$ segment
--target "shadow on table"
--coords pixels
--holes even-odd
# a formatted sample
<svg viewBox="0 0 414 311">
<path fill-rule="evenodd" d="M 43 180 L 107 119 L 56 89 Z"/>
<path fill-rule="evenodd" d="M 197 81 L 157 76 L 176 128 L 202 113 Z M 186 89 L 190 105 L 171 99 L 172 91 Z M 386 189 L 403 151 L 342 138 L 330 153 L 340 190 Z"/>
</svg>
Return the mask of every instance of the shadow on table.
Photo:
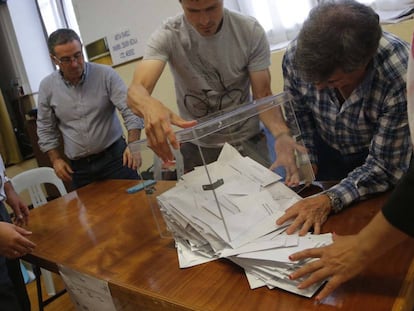
<svg viewBox="0 0 414 311">
<path fill-rule="evenodd" d="M 301 185 L 294 187 L 290 188 L 293 190 L 298 194 L 304 198 L 321 192 L 325 191 L 334 185 L 338 183 L 338 181 L 313 181 L 311 184 L 307 185 Z"/>
</svg>

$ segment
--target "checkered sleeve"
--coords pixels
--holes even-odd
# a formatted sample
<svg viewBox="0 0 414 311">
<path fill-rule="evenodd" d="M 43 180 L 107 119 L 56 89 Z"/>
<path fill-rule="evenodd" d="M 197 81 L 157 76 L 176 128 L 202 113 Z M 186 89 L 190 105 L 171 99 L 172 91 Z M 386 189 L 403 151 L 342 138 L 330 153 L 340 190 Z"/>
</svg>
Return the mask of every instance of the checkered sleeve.
<svg viewBox="0 0 414 311">
<path fill-rule="evenodd" d="M 378 112 L 378 121 L 377 125 L 373 130 L 373 136 L 369 149 L 369 153 L 364 164 L 350 172 L 347 177 L 332 189 L 336 194 L 340 196 L 345 206 L 357 200 L 366 198 L 368 195 L 389 190 L 396 185 L 408 168 L 412 153 L 409 131 L 407 113 L 407 106 L 405 72 L 407 65 L 407 50 L 402 46 L 396 50 L 388 63 L 384 64 L 383 75 L 384 81 L 377 81 L 371 86 L 371 90 L 378 98 L 378 102 L 375 106 Z"/>
</svg>

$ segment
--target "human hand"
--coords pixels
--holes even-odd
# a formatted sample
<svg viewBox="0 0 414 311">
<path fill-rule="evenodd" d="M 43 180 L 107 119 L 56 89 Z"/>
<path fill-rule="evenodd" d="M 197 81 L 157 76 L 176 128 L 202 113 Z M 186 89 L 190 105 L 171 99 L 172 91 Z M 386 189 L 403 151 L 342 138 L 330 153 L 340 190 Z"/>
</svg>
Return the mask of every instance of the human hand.
<svg viewBox="0 0 414 311">
<path fill-rule="evenodd" d="M 321 301 L 343 283 L 354 277 L 362 271 L 370 261 L 369 258 L 369 253 L 363 251 L 361 246 L 363 243 L 356 235 L 340 236 L 333 234 L 333 244 L 323 247 L 309 249 L 292 254 L 288 259 L 296 261 L 308 258 L 319 258 L 319 259 L 308 263 L 297 270 L 290 275 L 290 279 L 294 280 L 302 277 L 308 275 L 303 282 L 298 285 L 298 288 L 303 289 L 308 287 L 314 284 L 329 278 L 328 282 L 315 298 L 317 301 Z"/>
<path fill-rule="evenodd" d="M 148 145 L 164 162 L 172 161 L 174 158 L 169 145 L 169 142 L 173 148 L 177 149 L 179 148 L 179 144 L 173 130 L 172 125 L 175 125 L 182 128 L 187 128 L 197 125 L 197 120 L 187 121 L 183 119 L 166 107 L 160 102 L 154 99 L 153 99 L 151 104 L 146 106 L 143 116 L 145 124 L 145 129 Z"/>
<path fill-rule="evenodd" d="M 272 170 L 280 166 L 284 167 L 286 172 L 285 183 L 288 186 L 297 186 L 300 181 L 300 177 L 298 168 L 296 162 L 295 151 L 303 153 L 307 152 L 305 147 L 299 144 L 287 133 L 283 133 L 275 139 L 274 147 L 277 158 L 275 162 L 271 165 L 270 169 Z"/>
<path fill-rule="evenodd" d="M 123 156 L 123 165 L 135 170 L 140 167 L 141 167 L 142 163 L 142 157 L 140 152 L 131 152 L 130 148 L 127 146 L 124 151 Z"/>
<path fill-rule="evenodd" d="M 28 224 L 29 216 L 29 211 L 28 207 L 25 203 L 20 200 L 16 204 L 12 206 L 14 212 L 15 218 L 14 217 L 14 222 L 16 225 L 22 227 L 20 226 L 26 225 Z"/>
<path fill-rule="evenodd" d="M 316 196 L 306 198 L 294 204 L 286 210 L 284 215 L 277 219 L 276 224 L 281 225 L 287 221 L 294 218 L 294 220 L 291 225 L 287 228 L 286 233 L 291 234 L 300 228 L 299 235 L 304 236 L 313 226 L 314 234 L 320 234 L 321 230 L 321 227 L 326 220 L 331 210 L 330 198 L 326 194 L 321 194 Z"/>
<path fill-rule="evenodd" d="M 29 224 L 28 223 L 29 215 L 29 211 L 28 207 L 20 198 L 17 193 L 13 190 L 14 191 L 8 191 L 7 196 L 7 203 L 12 209 L 14 213 L 15 217 L 13 221 L 17 226 L 21 226 Z"/>
<path fill-rule="evenodd" d="M 64 181 L 71 181 L 72 179 L 72 177 L 73 171 L 70 165 L 64 160 L 60 158 L 53 161 L 53 167 L 55 171 L 57 176 Z"/>
<path fill-rule="evenodd" d="M 8 258 L 17 258 L 32 252 L 36 245 L 31 241 L 27 237 L 33 233 L 15 225 L 5 222 L 0 222 L 0 255 L 4 256 Z"/>
</svg>

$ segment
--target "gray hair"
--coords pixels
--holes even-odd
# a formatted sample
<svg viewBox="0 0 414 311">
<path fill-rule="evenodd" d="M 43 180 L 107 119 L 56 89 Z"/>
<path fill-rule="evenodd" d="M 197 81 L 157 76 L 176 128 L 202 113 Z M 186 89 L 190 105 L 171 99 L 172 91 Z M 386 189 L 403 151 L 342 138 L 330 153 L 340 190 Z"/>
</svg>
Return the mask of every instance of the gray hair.
<svg viewBox="0 0 414 311">
<path fill-rule="evenodd" d="M 62 29 L 58 29 L 52 33 L 50 35 L 48 39 L 48 49 L 50 54 L 55 55 L 55 53 L 54 48 L 58 45 L 66 44 L 66 43 L 74 41 L 78 41 L 81 45 L 81 41 L 80 38 L 76 32 L 74 30 L 66 28 L 60 28 Z"/>
<path fill-rule="evenodd" d="M 326 1 L 312 9 L 298 36 L 295 58 L 295 63 L 301 76 L 306 80 L 312 82 L 322 82 L 327 80 L 338 68 L 346 72 L 351 72 L 368 63 L 376 52 L 378 48 L 382 33 L 381 27 L 379 23 L 379 17 L 372 8 L 352 0 L 340 0 L 336 1 Z"/>
</svg>

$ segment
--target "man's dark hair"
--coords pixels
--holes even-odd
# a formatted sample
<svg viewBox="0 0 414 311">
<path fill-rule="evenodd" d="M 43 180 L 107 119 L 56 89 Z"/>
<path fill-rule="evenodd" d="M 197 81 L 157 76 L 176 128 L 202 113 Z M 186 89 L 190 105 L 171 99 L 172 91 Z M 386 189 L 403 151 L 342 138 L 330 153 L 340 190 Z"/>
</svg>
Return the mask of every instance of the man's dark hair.
<svg viewBox="0 0 414 311">
<path fill-rule="evenodd" d="M 81 44 L 81 42 L 80 38 L 76 32 L 71 29 L 65 28 L 60 28 L 62 29 L 58 29 L 51 34 L 50 35 L 48 39 L 48 49 L 50 54 L 55 55 L 55 53 L 54 48 L 58 45 L 67 44 L 65 43 L 71 42 L 76 40 L 77 41 Z"/>
<path fill-rule="evenodd" d="M 312 82 L 324 82 L 338 69 L 348 72 L 352 72 L 362 66 L 368 64 L 378 48 L 382 32 L 379 22 L 379 17 L 372 8 L 352 0 L 340 0 L 336 1 L 326 1 L 312 9 L 308 17 L 304 23 L 297 39 L 297 44 L 295 58 L 295 63 L 301 76 L 306 80 Z"/>
</svg>

